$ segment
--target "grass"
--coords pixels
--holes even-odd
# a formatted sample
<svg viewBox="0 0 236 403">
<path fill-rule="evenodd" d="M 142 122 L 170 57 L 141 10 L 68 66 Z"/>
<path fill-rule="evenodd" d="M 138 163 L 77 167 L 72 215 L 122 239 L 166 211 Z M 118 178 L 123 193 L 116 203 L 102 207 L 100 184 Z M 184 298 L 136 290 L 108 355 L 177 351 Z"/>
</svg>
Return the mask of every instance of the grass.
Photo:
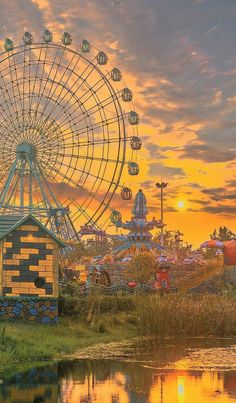
<svg viewBox="0 0 236 403">
<path fill-rule="evenodd" d="M 125 295 L 109 296 L 95 295 L 82 299 L 66 296 L 60 299 L 61 318 L 58 327 L 45 325 L 17 322 L 0 322 L 0 362 L 2 367 L 18 362 L 57 360 L 73 355 L 76 351 L 102 343 L 123 341 L 139 336 L 215 336 L 219 337 L 236 336 L 236 295 L 219 296 L 206 294 L 197 296 L 172 294 L 163 296 L 139 294 L 140 295 Z"/>
<path fill-rule="evenodd" d="M 122 313 L 120 314 L 118 324 L 112 317 L 108 318 L 103 316 L 94 324 L 92 328 L 87 325 L 81 323 L 75 318 L 61 318 L 59 326 L 47 326 L 39 324 L 12 322 L 2 323 L 0 327 L 0 334 L 4 332 L 4 336 L 0 338 L 0 366 L 2 367 L 10 363 L 33 361 L 44 361 L 62 359 L 68 355 L 70 355 L 77 350 L 97 344 L 123 340 L 127 338 L 131 338 L 135 336 L 135 332 L 132 325 L 123 327 Z"/>
<path fill-rule="evenodd" d="M 195 296 L 186 294 L 180 295 L 169 295 L 162 298 L 157 298 L 152 296 L 145 298 L 141 301 L 137 301 L 138 325 L 138 331 L 139 335 L 152 336 L 215 336 L 219 337 L 236 336 L 236 296 L 221 296 L 204 294 Z"/>
</svg>

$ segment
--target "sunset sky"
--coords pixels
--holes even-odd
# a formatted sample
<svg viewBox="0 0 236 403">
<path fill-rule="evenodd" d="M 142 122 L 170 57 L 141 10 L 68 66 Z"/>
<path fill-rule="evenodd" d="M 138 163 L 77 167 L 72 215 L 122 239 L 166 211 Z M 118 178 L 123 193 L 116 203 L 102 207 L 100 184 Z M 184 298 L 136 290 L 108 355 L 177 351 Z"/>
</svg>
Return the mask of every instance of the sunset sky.
<svg viewBox="0 0 236 403">
<path fill-rule="evenodd" d="M 168 182 L 165 200 L 165 222 L 169 229 L 178 229 L 185 234 L 184 239 L 197 246 L 208 238 L 213 229 L 220 225 L 226 225 L 236 232 L 236 209 L 235 196 L 236 178 L 236 127 L 236 0 L 124 0 L 123 5 L 119 7 L 108 0 L 10 0 L 1 0 L 0 34 L 2 39 L 8 36 L 15 38 L 21 36 L 25 29 L 34 32 L 42 31 L 46 28 L 60 34 L 65 31 L 71 32 L 75 42 L 79 42 L 86 37 L 96 48 L 104 51 L 109 55 L 112 65 L 121 69 L 127 85 L 134 92 L 134 105 L 140 116 L 139 132 L 143 142 L 143 151 L 139 154 L 140 176 L 132 183 L 131 178 L 126 178 L 134 193 L 141 187 L 146 194 L 151 216 L 159 217 L 159 195 L 154 183 L 161 180 Z M 128 217 L 129 205 L 121 204 L 117 199 L 116 207 L 123 211 L 124 217 Z"/>
</svg>

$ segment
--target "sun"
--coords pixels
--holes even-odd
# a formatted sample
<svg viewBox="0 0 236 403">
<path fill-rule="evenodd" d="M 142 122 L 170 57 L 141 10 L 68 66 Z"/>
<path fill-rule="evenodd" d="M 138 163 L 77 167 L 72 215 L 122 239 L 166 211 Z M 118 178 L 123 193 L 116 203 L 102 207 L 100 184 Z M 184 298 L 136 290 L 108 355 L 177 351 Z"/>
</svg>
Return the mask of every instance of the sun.
<svg viewBox="0 0 236 403">
<path fill-rule="evenodd" d="M 186 208 L 186 202 L 182 200 L 178 200 L 180 201 L 177 201 L 177 206 L 179 210 L 182 210 Z"/>
</svg>

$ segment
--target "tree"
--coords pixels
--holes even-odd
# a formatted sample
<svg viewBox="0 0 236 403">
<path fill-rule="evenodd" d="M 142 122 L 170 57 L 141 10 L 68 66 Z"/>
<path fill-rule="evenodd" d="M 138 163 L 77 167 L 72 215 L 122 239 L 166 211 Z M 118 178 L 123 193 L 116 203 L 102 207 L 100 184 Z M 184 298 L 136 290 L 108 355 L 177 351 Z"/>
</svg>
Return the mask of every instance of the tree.
<svg viewBox="0 0 236 403">
<path fill-rule="evenodd" d="M 192 244 L 183 241 L 183 236 L 185 235 L 178 230 L 165 230 L 164 233 L 164 246 L 166 250 L 173 252 L 175 252 L 179 259 L 186 256 L 190 253 L 192 252 Z M 154 241 L 160 243 L 160 232 L 154 237 Z"/>
<path fill-rule="evenodd" d="M 212 240 L 225 241 L 231 240 L 236 238 L 236 234 L 231 231 L 230 229 L 225 226 L 221 226 L 217 229 L 214 229 L 213 233 L 210 236 L 210 237 Z"/>
<path fill-rule="evenodd" d="M 139 253 L 134 255 L 128 265 L 127 276 L 129 280 L 133 280 L 141 284 L 145 284 L 149 281 L 152 276 L 153 273 L 155 273 L 157 266 L 156 260 L 152 254 L 148 252 L 141 252 Z"/>
<path fill-rule="evenodd" d="M 60 262 L 62 268 L 69 267 L 71 264 L 76 262 L 79 261 L 82 256 L 86 256 L 86 249 L 84 244 L 83 241 L 81 241 L 73 245 L 66 247 L 65 251 L 64 252 L 61 256 Z"/>
<path fill-rule="evenodd" d="M 90 256 L 104 255 L 110 252 L 111 248 L 111 242 L 106 238 L 100 241 L 98 241 L 94 238 L 93 238 L 86 240 L 86 253 L 89 257 Z"/>
</svg>

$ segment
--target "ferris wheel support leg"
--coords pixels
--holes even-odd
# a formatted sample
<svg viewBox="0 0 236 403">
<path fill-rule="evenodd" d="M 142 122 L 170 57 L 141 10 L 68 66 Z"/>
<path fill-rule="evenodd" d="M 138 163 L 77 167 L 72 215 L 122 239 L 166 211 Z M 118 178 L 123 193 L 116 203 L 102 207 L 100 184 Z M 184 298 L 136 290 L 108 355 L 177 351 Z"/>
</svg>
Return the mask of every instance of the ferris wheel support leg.
<svg viewBox="0 0 236 403">
<path fill-rule="evenodd" d="M 25 172 L 26 164 L 24 159 L 21 159 L 20 164 L 19 172 L 20 180 L 20 209 L 22 210 L 24 207 L 24 186 Z"/>
<path fill-rule="evenodd" d="M 67 216 L 73 230 L 77 240 L 79 241 L 81 240 L 79 235 L 75 228 L 72 220 L 68 212 Z"/>
<path fill-rule="evenodd" d="M 14 185 L 13 185 L 8 197 L 6 200 L 5 206 L 8 207 L 10 205 L 11 205 L 12 198 L 14 197 L 17 186 L 18 186 L 19 180 L 20 179 L 19 176 L 18 176 L 15 181 Z"/>
<path fill-rule="evenodd" d="M 37 182 L 38 185 L 41 192 L 44 203 L 47 208 L 50 208 L 50 202 L 45 192 L 43 187 L 42 182 L 39 175 L 37 171 L 37 164 L 33 165 L 35 164 L 29 160 L 28 162 L 29 162 L 30 169 Z"/>
<path fill-rule="evenodd" d="M 4 204 L 6 196 L 8 192 L 12 181 L 14 176 L 14 172 L 15 172 L 18 160 L 16 159 L 13 164 L 9 174 L 3 190 L 1 197 L 0 204 L 0 208 L 2 208 Z"/>
</svg>

